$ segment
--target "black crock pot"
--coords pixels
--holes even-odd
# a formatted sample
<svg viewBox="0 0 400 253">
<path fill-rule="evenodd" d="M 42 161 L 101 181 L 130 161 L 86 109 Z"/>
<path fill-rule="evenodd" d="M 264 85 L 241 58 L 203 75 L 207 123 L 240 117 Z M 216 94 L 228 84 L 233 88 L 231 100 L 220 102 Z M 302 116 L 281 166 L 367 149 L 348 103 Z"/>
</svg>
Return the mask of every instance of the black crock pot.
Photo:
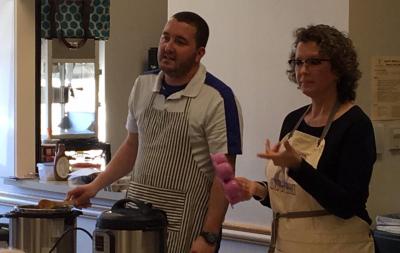
<svg viewBox="0 0 400 253">
<path fill-rule="evenodd" d="M 142 201 L 134 199 L 123 199 L 118 201 L 112 206 L 111 210 L 105 211 L 98 216 L 94 233 L 94 240 L 93 253 L 126 253 L 130 252 L 141 253 L 166 253 L 167 229 L 167 217 L 164 211 L 152 207 L 152 203 L 146 203 Z M 129 203 L 134 203 L 137 208 L 127 207 Z"/>
</svg>

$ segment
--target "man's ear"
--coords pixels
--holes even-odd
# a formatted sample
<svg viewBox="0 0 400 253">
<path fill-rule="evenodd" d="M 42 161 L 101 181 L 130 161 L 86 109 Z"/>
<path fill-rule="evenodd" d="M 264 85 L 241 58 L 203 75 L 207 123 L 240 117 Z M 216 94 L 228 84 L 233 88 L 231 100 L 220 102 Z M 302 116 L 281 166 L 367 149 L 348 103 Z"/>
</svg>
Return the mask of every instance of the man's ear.
<svg viewBox="0 0 400 253">
<path fill-rule="evenodd" d="M 206 52 L 205 47 L 201 47 L 197 49 L 196 58 L 196 62 L 200 62 L 201 58 L 205 55 Z"/>
</svg>

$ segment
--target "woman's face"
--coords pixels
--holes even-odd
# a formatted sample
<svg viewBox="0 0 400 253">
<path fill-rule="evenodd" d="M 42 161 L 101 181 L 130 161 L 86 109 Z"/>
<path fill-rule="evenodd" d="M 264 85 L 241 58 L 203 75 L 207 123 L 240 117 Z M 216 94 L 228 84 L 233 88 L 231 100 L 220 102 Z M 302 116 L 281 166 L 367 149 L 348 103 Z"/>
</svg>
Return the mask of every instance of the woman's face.
<svg viewBox="0 0 400 253">
<path fill-rule="evenodd" d="M 331 66 L 330 59 L 324 56 L 319 54 L 319 47 L 315 42 L 312 41 L 308 42 L 301 42 L 297 45 L 294 64 L 295 64 L 295 69 L 296 79 L 300 89 L 303 93 L 313 99 L 323 98 L 337 94 L 336 85 L 338 79 L 336 75 L 332 70 Z"/>
</svg>

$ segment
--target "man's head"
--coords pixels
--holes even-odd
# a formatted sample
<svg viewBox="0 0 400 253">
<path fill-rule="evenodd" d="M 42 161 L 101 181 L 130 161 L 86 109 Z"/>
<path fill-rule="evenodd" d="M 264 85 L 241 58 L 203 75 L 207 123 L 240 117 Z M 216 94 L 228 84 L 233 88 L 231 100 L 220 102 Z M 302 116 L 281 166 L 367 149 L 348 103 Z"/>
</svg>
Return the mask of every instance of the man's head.
<svg viewBox="0 0 400 253">
<path fill-rule="evenodd" d="M 175 84 L 181 84 L 189 82 L 196 72 L 198 68 L 201 59 L 205 53 L 205 47 L 207 43 L 209 32 L 207 23 L 197 14 L 190 12 L 179 12 L 172 16 L 165 26 L 162 33 L 159 43 L 158 56 L 159 65 L 165 74 L 166 81 L 172 85 Z"/>
<path fill-rule="evenodd" d="M 209 33 L 209 29 L 208 25 L 204 19 L 197 14 L 192 12 L 188 12 L 187 11 L 183 12 L 179 12 L 173 15 L 172 18 L 177 20 L 177 21 L 186 23 L 191 25 L 195 27 L 196 29 L 196 42 L 197 48 L 201 47 L 205 48 L 208 41 Z"/>
</svg>

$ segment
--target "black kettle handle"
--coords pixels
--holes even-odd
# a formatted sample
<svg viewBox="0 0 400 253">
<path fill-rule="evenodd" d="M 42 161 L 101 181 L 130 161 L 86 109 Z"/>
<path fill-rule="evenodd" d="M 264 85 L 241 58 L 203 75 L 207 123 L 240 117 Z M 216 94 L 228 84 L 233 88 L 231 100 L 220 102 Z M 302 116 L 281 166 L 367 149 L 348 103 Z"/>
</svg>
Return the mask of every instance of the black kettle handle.
<svg viewBox="0 0 400 253">
<path fill-rule="evenodd" d="M 143 201 L 136 199 L 126 198 L 124 199 L 119 200 L 112 206 L 111 210 L 123 209 L 126 208 L 126 204 L 129 203 L 134 203 L 140 210 L 145 212 L 150 210 L 152 207 L 151 203 L 146 203 Z"/>
</svg>

